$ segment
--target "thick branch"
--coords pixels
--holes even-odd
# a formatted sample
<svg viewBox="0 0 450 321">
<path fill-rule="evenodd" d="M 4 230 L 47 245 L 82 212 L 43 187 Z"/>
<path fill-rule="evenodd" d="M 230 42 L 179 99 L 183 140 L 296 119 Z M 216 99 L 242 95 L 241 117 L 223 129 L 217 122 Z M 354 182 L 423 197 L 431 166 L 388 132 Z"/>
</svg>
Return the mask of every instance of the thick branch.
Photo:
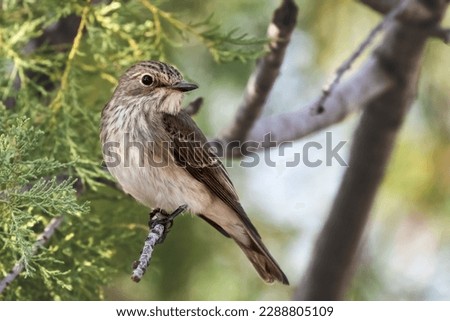
<svg viewBox="0 0 450 321">
<path fill-rule="evenodd" d="M 399 6 L 395 8 L 390 12 L 385 17 L 370 33 L 366 38 L 352 54 L 336 71 L 332 80 L 327 86 L 323 88 L 323 92 L 321 97 L 317 103 L 311 111 L 315 114 L 320 114 L 326 111 L 324 104 L 329 96 L 335 89 L 338 84 L 344 73 L 350 69 L 352 65 L 373 42 L 375 38 L 384 28 L 393 19 L 404 10 L 406 2 L 404 1 Z"/>
<path fill-rule="evenodd" d="M 449 44 L 450 44 L 450 28 L 443 28 L 439 27 L 433 30 L 432 30 L 430 35 L 436 38 L 441 39 L 444 43 Z"/>
<path fill-rule="evenodd" d="M 320 114 L 310 112 L 320 104 L 320 98 L 294 111 L 262 118 L 257 120 L 247 136 L 247 141 L 260 142 L 270 132 L 272 141 L 278 144 L 287 141 L 293 141 L 330 126 L 341 121 L 351 114 L 369 103 L 373 98 L 378 96 L 392 87 L 395 79 L 389 75 L 380 63 L 379 59 L 372 57 L 352 76 L 337 86 L 330 93 L 323 105 L 325 112 Z M 436 24 L 422 27 L 410 26 L 413 32 L 427 32 L 431 36 L 439 37 L 445 39 L 448 34 L 447 30 L 441 28 Z M 404 6 L 396 13 L 395 17 L 403 16 L 406 11 L 410 16 L 414 15 L 410 6 Z M 393 9 L 386 4 L 401 4 L 400 0 L 385 0 L 378 5 Z M 429 21 L 436 20 L 436 16 L 432 19 L 433 14 L 428 11 L 422 14 Z M 422 12 L 423 6 L 407 0 L 412 6 Z M 378 2 L 366 0 L 374 4 Z M 258 148 L 264 148 L 260 143 Z"/>
<path fill-rule="evenodd" d="M 383 178 L 398 132 L 415 96 L 423 50 L 428 36 L 428 31 L 421 31 L 416 28 L 412 28 L 395 21 L 389 28 L 383 41 L 374 53 L 373 58 L 390 74 L 396 85 L 367 104 L 355 134 L 348 168 L 346 172 L 328 218 L 322 230 L 319 234 L 311 262 L 301 283 L 294 298 L 302 300 L 331 300 L 342 299 L 346 289 L 356 254 L 376 193 Z M 446 6 L 443 2 L 428 0 L 435 5 L 434 17 L 441 17 Z M 439 20 L 435 20 L 436 26 Z"/>
<path fill-rule="evenodd" d="M 405 0 L 407 5 L 401 13 L 396 16 L 396 19 L 404 23 L 419 25 L 424 25 L 430 22 L 435 18 L 432 11 L 426 7 L 425 3 L 417 0 Z M 362 3 L 368 6 L 374 10 L 379 12 L 383 14 L 390 12 L 395 8 L 399 6 L 404 0 L 358 0 Z"/>
<path fill-rule="evenodd" d="M 33 246 L 32 250 L 32 254 L 35 254 L 41 247 L 47 243 L 50 238 L 55 232 L 62 222 L 63 217 L 59 216 L 61 217 L 56 217 L 51 220 L 44 230 L 42 234 L 39 235 L 36 241 Z M 4 279 L 0 281 L 0 295 L 8 285 L 17 278 L 18 275 L 22 272 L 25 267 L 22 259 L 15 264 L 10 273 L 6 275 Z"/>
<path fill-rule="evenodd" d="M 370 58 L 355 74 L 345 81 L 340 84 L 328 97 L 324 104 L 325 113 L 319 114 L 311 113 L 311 109 L 318 104 L 319 99 L 295 111 L 271 116 L 259 119 L 251 130 L 248 136 L 248 141 L 261 141 L 264 136 L 269 133 L 271 134 L 271 139 L 277 143 L 296 140 L 315 132 L 328 127 L 343 120 L 350 114 L 369 103 L 373 99 L 393 86 L 394 82 L 382 67 L 377 59 Z"/>
<path fill-rule="evenodd" d="M 248 132 L 257 118 L 258 118 L 277 77 L 284 58 L 286 48 L 289 42 L 291 34 L 295 27 L 298 9 L 293 0 L 283 0 L 282 4 L 274 13 L 271 23 L 268 28 L 269 46 L 269 52 L 259 60 L 255 69 L 248 81 L 245 91 L 243 100 L 239 106 L 234 121 L 223 132 L 218 139 L 225 142 L 234 141 L 244 141 Z"/>
<path fill-rule="evenodd" d="M 402 0 L 360 0 L 358 1 L 368 6 L 374 10 L 379 12 L 380 13 L 385 14 L 389 12 L 394 8 L 397 7 Z"/>
</svg>

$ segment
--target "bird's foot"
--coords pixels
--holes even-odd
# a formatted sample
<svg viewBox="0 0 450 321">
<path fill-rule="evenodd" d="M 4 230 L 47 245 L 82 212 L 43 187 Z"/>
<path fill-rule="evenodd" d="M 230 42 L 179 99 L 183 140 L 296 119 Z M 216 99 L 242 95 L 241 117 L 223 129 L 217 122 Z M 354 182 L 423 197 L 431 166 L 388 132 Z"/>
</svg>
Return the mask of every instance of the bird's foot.
<svg viewBox="0 0 450 321">
<path fill-rule="evenodd" d="M 175 211 L 170 214 L 164 210 L 159 208 L 154 209 L 153 211 L 149 213 L 150 218 L 148 224 L 150 229 L 152 229 L 158 224 L 163 226 L 164 228 L 163 234 L 157 243 L 162 243 L 165 239 L 170 229 L 173 225 L 173 222 L 176 217 L 181 214 L 187 209 L 187 205 L 180 205 Z"/>
</svg>

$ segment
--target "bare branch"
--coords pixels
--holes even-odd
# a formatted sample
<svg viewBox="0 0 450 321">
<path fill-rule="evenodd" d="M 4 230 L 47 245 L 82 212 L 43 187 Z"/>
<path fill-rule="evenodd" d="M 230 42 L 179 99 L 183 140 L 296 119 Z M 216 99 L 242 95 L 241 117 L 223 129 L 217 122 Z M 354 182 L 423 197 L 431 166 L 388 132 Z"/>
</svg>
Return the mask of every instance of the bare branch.
<svg viewBox="0 0 450 321">
<path fill-rule="evenodd" d="M 396 19 L 404 23 L 419 25 L 424 25 L 433 21 L 436 17 L 434 13 L 430 8 L 426 7 L 424 3 L 416 0 L 407 0 L 407 6 L 396 17 Z M 368 6 L 379 13 L 386 14 L 390 12 L 395 8 L 398 7 L 402 0 L 358 0 L 362 3 Z"/>
<path fill-rule="evenodd" d="M 164 232 L 164 226 L 161 224 L 156 224 L 150 231 L 144 243 L 144 248 L 143 246 L 142 252 L 140 256 L 139 261 L 136 261 L 133 266 L 133 270 L 131 278 L 134 282 L 139 282 L 142 278 L 146 270 L 150 263 L 152 256 L 153 251 L 155 246 L 159 241 Z"/>
<path fill-rule="evenodd" d="M 357 0 L 360 2 L 368 6 L 374 10 L 380 13 L 385 14 L 389 12 L 394 8 L 398 6 L 401 0 Z"/>
<path fill-rule="evenodd" d="M 251 130 L 248 136 L 248 141 L 261 141 L 264 136 L 269 133 L 271 134 L 271 139 L 278 143 L 296 140 L 341 121 L 349 115 L 368 103 L 373 99 L 393 86 L 394 82 L 377 59 L 372 57 L 353 75 L 345 81 L 340 84 L 330 95 L 324 104 L 326 112 L 319 115 L 315 115 L 311 113 L 311 108 L 317 105 L 317 100 L 295 111 L 271 116 L 259 119 Z"/>
<path fill-rule="evenodd" d="M 329 96 L 335 89 L 345 72 L 349 70 L 358 57 L 360 57 L 365 50 L 372 44 L 376 36 L 383 30 L 386 25 L 400 13 L 404 10 L 407 1 L 404 0 L 400 5 L 386 15 L 382 21 L 373 29 L 371 31 L 364 41 L 360 45 L 344 63 L 338 68 L 334 74 L 331 82 L 323 88 L 323 92 L 321 97 L 312 109 L 313 114 L 320 114 L 327 110 L 323 107 L 325 102 Z"/>
<path fill-rule="evenodd" d="M 150 213 L 149 229 L 150 227 L 149 233 L 144 243 L 139 260 L 133 263 L 133 270 L 131 278 L 136 283 L 140 281 L 145 273 L 150 263 L 154 247 L 164 241 L 175 218 L 187 209 L 187 205 L 180 205 L 174 212 L 169 215 L 164 210 L 157 208 Z"/>
<path fill-rule="evenodd" d="M 294 111 L 262 118 L 257 120 L 247 137 L 249 141 L 261 142 L 269 132 L 272 140 L 279 144 L 283 142 L 296 140 L 341 121 L 349 115 L 367 105 L 371 100 L 392 87 L 394 80 L 387 72 L 379 60 L 372 57 L 352 76 L 335 87 L 323 104 L 323 108 L 327 112 L 322 114 L 311 113 L 311 109 L 317 108 L 320 103 L 320 98 Z M 409 18 L 413 16 L 414 10 L 421 7 L 414 0 L 411 8 L 411 1 L 406 1 L 407 6 L 397 7 L 395 18 L 408 13 Z M 390 0 L 380 1 L 362 0 L 360 1 L 382 7 L 384 12 L 401 3 L 401 0 Z M 445 38 L 448 34 L 448 29 L 432 28 L 426 26 L 415 30 L 419 33 L 432 30 L 430 35 Z M 427 21 L 438 14 L 422 8 L 418 11 L 427 10 Z M 357 56 L 358 49 L 353 56 Z"/>
<path fill-rule="evenodd" d="M 64 217 L 60 216 L 52 219 L 41 234 L 38 237 L 32 248 L 32 254 L 35 254 L 40 248 L 44 246 L 55 232 L 62 222 Z M 10 283 L 15 280 L 25 267 L 22 259 L 15 264 L 10 273 L 5 276 L 3 280 L 0 281 L 0 295 Z"/>
<path fill-rule="evenodd" d="M 396 83 L 393 87 L 367 103 L 359 125 L 355 133 L 349 164 L 328 218 L 319 235 L 310 264 L 302 281 L 295 294 L 295 299 L 304 300 L 331 300 L 342 299 L 348 284 L 358 247 L 377 191 L 382 180 L 398 133 L 405 117 L 416 94 L 421 62 L 426 41 L 430 33 L 425 27 L 422 31 L 394 21 L 390 26 L 383 41 L 372 55 Z M 447 5 L 441 1 L 434 9 L 436 15 L 445 10 Z"/>
<path fill-rule="evenodd" d="M 185 108 L 185 111 L 191 116 L 192 116 L 198 113 L 203 104 L 203 99 L 202 97 L 198 97 L 193 101 L 188 104 Z"/>
<path fill-rule="evenodd" d="M 450 28 L 443 28 L 439 27 L 432 30 L 430 35 L 433 37 L 440 39 L 445 43 L 448 44 L 450 44 Z"/>
<path fill-rule="evenodd" d="M 268 96 L 277 77 L 284 58 L 285 51 L 290 39 L 291 34 L 295 27 L 298 9 L 293 0 L 283 0 L 280 6 L 275 11 L 267 32 L 270 40 L 269 45 L 269 52 L 259 60 L 255 69 L 248 81 L 245 91 L 243 100 L 239 106 L 234 121 L 220 135 L 219 140 L 226 142 L 233 141 L 243 141 L 256 120 L 259 116 Z"/>
</svg>

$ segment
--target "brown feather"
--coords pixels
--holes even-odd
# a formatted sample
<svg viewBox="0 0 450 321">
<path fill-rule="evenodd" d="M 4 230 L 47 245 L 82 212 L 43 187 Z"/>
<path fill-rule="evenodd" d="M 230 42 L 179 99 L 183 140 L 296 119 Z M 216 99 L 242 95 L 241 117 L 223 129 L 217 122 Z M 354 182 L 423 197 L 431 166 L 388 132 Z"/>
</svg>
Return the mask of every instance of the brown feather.
<svg viewBox="0 0 450 321">
<path fill-rule="evenodd" d="M 171 136 L 173 142 L 174 156 L 179 165 L 185 168 L 194 178 L 203 183 L 217 196 L 237 213 L 246 226 L 259 236 L 259 234 L 253 225 L 239 202 L 237 194 L 225 168 L 219 158 L 213 152 L 208 149 L 208 144 L 206 138 L 188 114 L 182 110 L 178 115 L 164 114 L 163 121 L 167 131 Z"/>
<path fill-rule="evenodd" d="M 163 124 L 173 143 L 172 149 L 174 158 L 178 165 L 186 169 L 194 178 L 207 186 L 209 190 L 221 200 L 230 210 L 225 209 L 223 213 L 215 213 L 209 216 L 205 213 L 196 213 L 224 235 L 233 238 L 249 259 L 261 277 L 267 282 L 271 283 L 277 280 L 285 284 L 289 284 L 287 278 L 280 268 L 263 243 L 259 234 L 242 207 L 236 192 L 225 168 L 220 160 L 208 147 L 206 138 L 188 114 L 182 110 L 178 115 L 164 114 L 163 119 Z M 226 218 L 219 216 L 228 215 L 233 217 Z M 227 220 L 229 224 L 220 224 Z"/>
</svg>

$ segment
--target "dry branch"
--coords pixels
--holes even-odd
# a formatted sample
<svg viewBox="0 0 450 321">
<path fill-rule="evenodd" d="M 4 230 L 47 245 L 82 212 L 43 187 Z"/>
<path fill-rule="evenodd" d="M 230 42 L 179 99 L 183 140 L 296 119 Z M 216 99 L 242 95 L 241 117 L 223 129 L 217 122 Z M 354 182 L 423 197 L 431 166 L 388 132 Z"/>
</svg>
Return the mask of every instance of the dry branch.
<svg viewBox="0 0 450 321">
<path fill-rule="evenodd" d="M 429 33 L 428 27 L 423 30 L 395 21 L 390 24 L 383 41 L 373 53 L 372 58 L 389 75 L 395 85 L 381 93 L 366 105 L 354 138 L 349 164 L 328 218 L 318 237 L 311 261 L 304 277 L 295 294 L 295 299 L 304 300 L 331 300 L 342 299 L 348 284 L 358 247 L 377 191 L 382 180 L 398 133 L 411 104 L 415 97 L 423 52 Z M 432 17 L 436 28 L 448 4 L 440 0 L 426 0 Z"/>
<path fill-rule="evenodd" d="M 297 17 L 298 9 L 293 0 L 283 0 L 281 4 L 274 13 L 271 24 L 269 25 L 267 33 L 270 40 L 269 45 L 269 51 L 266 55 L 259 59 L 254 71 L 248 81 L 244 94 L 243 100 L 239 106 L 234 121 L 223 131 L 218 140 L 223 142 L 238 141 L 244 141 L 250 129 L 259 116 L 262 109 L 277 77 L 284 58 L 286 48 L 289 43 L 291 35 L 295 27 Z"/>
<path fill-rule="evenodd" d="M 340 84 L 330 94 L 328 98 L 324 103 L 325 112 L 318 115 L 311 113 L 311 109 L 318 105 L 318 99 L 294 111 L 266 117 L 259 119 L 251 130 L 248 136 L 248 141 L 262 141 L 262 139 L 267 133 L 271 133 L 271 139 L 279 144 L 283 142 L 296 140 L 301 138 L 339 122 L 368 103 L 375 97 L 386 91 L 393 86 L 394 83 L 377 59 L 370 58 L 356 73 Z"/>
<path fill-rule="evenodd" d="M 185 111 L 191 116 L 197 114 L 203 104 L 203 98 L 201 97 L 199 97 L 197 98 L 191 102 L 185 107 Z"/>
<path fill-rule="evenodd" d="M 155 245 L 158 244 L 164 232 L 165 227 L 161 224 L 156 224 L 150 231 L 144 243 L 144 246 L 141 253 L 139 260 L 133 263 L 133 270 L 131 278 L 134 282 L 139 282 L 142 278 L 146 270 L 150 263 Z"/>
<path fill-rule="evenodd" d="M 444 43 L 449 44 L 450 44 L 450 28 L 443 28 L 439 27 L 431 31 L 430 35 L 436 38 L 441 39 Z"/>
<path fill-rule="evenodd" d="M 404 9 L 401 13 L 396 16 L 396 19 L 404 23 L 424 26 L 428 23 L 433 21 L 434 17 L 433 12 L 428 9 L 426 5 L 426 1 L 422 2 L 419 0 L 405 0 L 406 5 Z M 358 0 L 362 3 L 368 6 L 379 13 L 386 14 L 390 12 L 395 8 L 398 7 L 403 0 Z"/>
<path fill-rule="evenodd" d="M 155 246 L 163 242 L 169 231 L 174 219 L 181 214 L 187 209 L 187 205 L 182 205 L 169 215 L 164 210 L 157 208 L 150 213 L 149 229 L 149 233 L 144 243 L 139 260 L 133 263 L 133 270 L 131 278 L 134 282 L 139 282 L 145 273 L 151 261 L 153 251 Z"/>
<path fill-rule="evenodd" d="M 354 112 L 365 107 L 376 97 L 385 92 L 389 91 L 394 84 L 395 80 L 377 57 L 370 57 L 354 74 L 334 88 L 330 93 L 323 105 L 325 112 L 319 114 L 310 112 L 319 106 L 322 98 L 318 98 L 314 101 L 293 111 L 261 118 L 257 120 L 247 136 L 247 141 L 261 142 L 269 132 L 272 140 L 278 144 L 284 142 L 297 140 L 315 132 L 321 130 L 341 121 Z M 407 0 L 407 4 L 411 5 L 413 9 L 408 6 L 396 10 L 395 18 L 405 16 L 414 17 L 413 10 L 418 10 L 421 14 L 414 14 L 430 22 L 432 15 L 429 11 L 423 12 L 425 7 Z M 450 34 L 447 30 L 434 24 L 421 27 L 408 25 L 412 32 L 427 33 L 431 36 L 437 37 L 445 41 Z M 361 0 L 377 7 L 378 11 L 385 12 L 386 8 L 392 9 L 394 4 L 400 4 L 400 0 L 375 1 Z M 380 10 L 379 5 L 385 9 Z"/>
<path fill-rule="evenodd" d="M 332 81 L 328 85 L 324 87 L 322 95 L 312 110 L 313 114 L 320 114 L 326 111 L 324 104 L 329 96 L 335 89 L 338 84 L 344 73 L 350 69 L 352 65 L 373 42 L 375 38 L 384 28 L 388 23 L 403 11 L 405 7 L 406 1 L 403 1 L 399 6 L 395 8 L 390 12 L 384 18 L 369 34 L 365 39 L 346 61 L 337 69 L 333 76 Z"/>
<path fill-rule="evenodd" d="M 38 237 L 32 248 L 32 254 L 34 255 L 41 247 L 45 245 L 63 221 L 63 217 L 59 216 L 52 219 L 41 234 Z M 0 295 L 10 283 L 15 280 L 25 267 L 22 259 L 15 264 L 10 273 L 5 276 L 0 282 Z"/>
</svg>

